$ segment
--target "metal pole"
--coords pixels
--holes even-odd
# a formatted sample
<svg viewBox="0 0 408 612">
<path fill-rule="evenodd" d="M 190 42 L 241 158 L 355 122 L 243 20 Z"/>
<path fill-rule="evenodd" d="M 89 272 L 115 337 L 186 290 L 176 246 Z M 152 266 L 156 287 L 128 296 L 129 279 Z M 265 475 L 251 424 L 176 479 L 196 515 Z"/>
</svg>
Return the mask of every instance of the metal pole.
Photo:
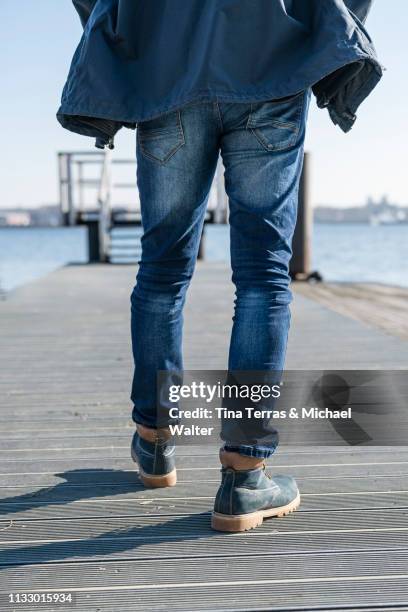
<svg viewBox="0 0 408 612">
<path fill-rule="evenodd" d="M 66 168 L 67 164 L 66 155 L 65 153 L 58 153 L 57 160 L 58 158 L 58 171 L 59 193 L 59 201 L 61 214 L 63 221 L 64 225 L 68 225 L 68 214 L 67 191 L 66 182 L 67 172 Z"/>
<path fill-rule="evenodd" d="M 59 199 L 60 210 L 63 215 L 66 211 L 64 205 L 64 199 L 63 176 L 63 168 L 64 154 L 60 153 L 57 154 L 58 174 Z"/>
<path fill-rule="evenodd" d="M 299 187 L 298 208 L 297 221 L 292 243 L 292 249 L 293 253 L 290 265 L 290 271 L 292 278 L 307 276 L 311 271 L 311 250 L 312 228 L 312 209 L 310 199 L 310 154 L 305 152 L 304 156 L 303 167 Z"/>
<path fill-rule="evenodd" d="M 111 199 L 111 152 L 108 148 L 105 153 L 101 176 L 100 188 L 98 193 L 99 215 L 99 239 L 100 261 L 104 262 L 108 260 L 109 240 L 110 215 Z"/>
<path fill-rule="evenodd" d="M 72 171 L 72 160 L 71 155 L 69 152 L 66 156 L 66 193 L 68 209 L 68 222 L 69 226 L 75 225 L 76 217 L 73 199 Z"/>
<path fill-rule="evenodd" d="M 76 161 L 77 167 L 77 174 L 78 196 L 78 209 L 79 211 L 83 211 L 84 205 L 83 172 L 83 168 L 84 162 L 80 160 Z"/>
</svg>

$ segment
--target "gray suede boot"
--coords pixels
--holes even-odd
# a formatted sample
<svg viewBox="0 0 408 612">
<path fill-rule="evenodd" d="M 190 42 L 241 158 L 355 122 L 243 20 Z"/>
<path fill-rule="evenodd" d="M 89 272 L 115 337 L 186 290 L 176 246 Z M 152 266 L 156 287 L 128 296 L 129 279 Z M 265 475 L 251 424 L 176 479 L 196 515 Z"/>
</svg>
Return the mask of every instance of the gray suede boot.
<svg viewBox="0 0 408 612">
<path fill-rule="evenodd" d="M 138 465 L 140 478 L 145 486 L 149 488 L 157 488 L 174 486 L 177 481 L 177 477 L 175 465 L 175 445 L 167 429 L 151 429 L 137 424 L 137 430 L 133 437 L 131 448 L 131 454 L 132 458 Z"/>
<path fill-rule="evenodd" d="M 272 478 L 266 475 L 263 461 L 237 455 L 236 461 L 232 456 L 236 453 L 223 453 L 229 456 L 229 460 L 223 462 L 223 466 L 221 470 L 222 481 L 216 496 L 212 518 L 212 528 L 219 531 L 237 532 L 244 531 L 260 526 L 264 518 L 275 517 L 281 517 L 290 513 L 297 509 L 300 503 L 300 494 L 295 480 L 291 476 L 277 475 Z M 252 463 L 255 467 L 251 469 L 233 469 L 232 464 L 236 463 L 239 468 L 246 467 Z"/>
</svg>

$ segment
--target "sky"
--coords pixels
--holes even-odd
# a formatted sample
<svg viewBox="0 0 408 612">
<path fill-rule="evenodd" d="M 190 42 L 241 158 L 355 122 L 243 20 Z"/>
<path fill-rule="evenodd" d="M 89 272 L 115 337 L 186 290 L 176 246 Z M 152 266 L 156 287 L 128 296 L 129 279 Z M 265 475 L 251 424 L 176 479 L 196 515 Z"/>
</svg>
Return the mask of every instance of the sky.
<svg viewBox="0 0 408 612">
<path fill-rule="evenodd" d="M 93 150 L 93 140 L 64 131 L 56 120 L 55 115 L 73 54 L 81 36 L 81 25 L 70 0 L 2 0 L 0 72 L 2 86 L 0 122 L 1 133 L 0 194 L 0 207 L 33 206 L 58 202 L 56 154 L 58 150 Z M 368 196 L 379 199 L 386 193 L 392 202 L 408 206 L 408 51 L 406 25 L 408 21 L 408 0 L 376 0 L 366 26 L 375 43 L 380 60 L 387 70 L 379 85 L 359 109 L 357 122 L 350 133 L 346 134 L 333 125 L 326 110 L 319 109 L 312 103 L 305 150 L 311 152 L 311 192 L 313 205 L 348 206 L 365 202 Z M 121 157 L 134 157 L 135 132 L 123 129 L 117 138 L 115 154 Z"/>
</svg>

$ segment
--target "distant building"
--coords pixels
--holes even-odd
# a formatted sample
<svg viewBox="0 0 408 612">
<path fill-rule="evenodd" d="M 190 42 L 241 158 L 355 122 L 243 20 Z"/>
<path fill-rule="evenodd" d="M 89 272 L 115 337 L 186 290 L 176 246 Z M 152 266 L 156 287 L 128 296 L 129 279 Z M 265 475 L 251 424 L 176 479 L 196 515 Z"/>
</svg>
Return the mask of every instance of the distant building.
<svg viewBox="0 0 408 612">
<path fill-rule="evenodd" d="M 5 214 L 7 215 L 3 215 L 1 220 L 3 220 L 3 225 L 22 226 L 26 226 L 30 225 L 31 218 L 29 214 L 25 212 L 9 212 Z"/>
<path fill-rule="evenodd" d="M 383 224 L 393 224 L 408 223 L 408 206 L 401 206 L 389 203 L 388 198 L 385 196 L 377 202 L 369 197 L 365 205 L 355 206 L 345 208 L 329 206 L 319 206 L 314 209 L 314 221 L 322 223 L 332 222 L 341 223 L 365 223 L 374 225 Z"/>
<path fill-rule="evenodd" d="M 55 227 L 62 225 L 62 216 L 60 208 L 58 205 L 45 205 L 35 208 L 26 208 L 20 207 L 12 209 L 0 209 L 0 226 L 13 226 L 17 227 L 28 226 Z"/>
</svg>

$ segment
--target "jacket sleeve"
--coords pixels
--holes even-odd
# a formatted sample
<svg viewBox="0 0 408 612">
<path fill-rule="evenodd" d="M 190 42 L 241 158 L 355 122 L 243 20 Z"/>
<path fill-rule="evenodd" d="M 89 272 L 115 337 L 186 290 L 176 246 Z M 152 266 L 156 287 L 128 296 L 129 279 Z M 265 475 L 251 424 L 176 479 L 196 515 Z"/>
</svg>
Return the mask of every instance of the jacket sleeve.
<svg viewBox="0 0 408 612">
<path fill-rule="evenodd" d="M 373 0 L 344 0 L 346 5 L 348 9 L 352 11 L 363 24 L 366 21 L 367 17 L 373 3 Z"/>
<path fill-rule="evenodd" d="M 80 16 L 81 22 L 84 28 L 90 16 L 95 5 L 98 0 L 72 0 L 75 8 Z"/>
</svg>

